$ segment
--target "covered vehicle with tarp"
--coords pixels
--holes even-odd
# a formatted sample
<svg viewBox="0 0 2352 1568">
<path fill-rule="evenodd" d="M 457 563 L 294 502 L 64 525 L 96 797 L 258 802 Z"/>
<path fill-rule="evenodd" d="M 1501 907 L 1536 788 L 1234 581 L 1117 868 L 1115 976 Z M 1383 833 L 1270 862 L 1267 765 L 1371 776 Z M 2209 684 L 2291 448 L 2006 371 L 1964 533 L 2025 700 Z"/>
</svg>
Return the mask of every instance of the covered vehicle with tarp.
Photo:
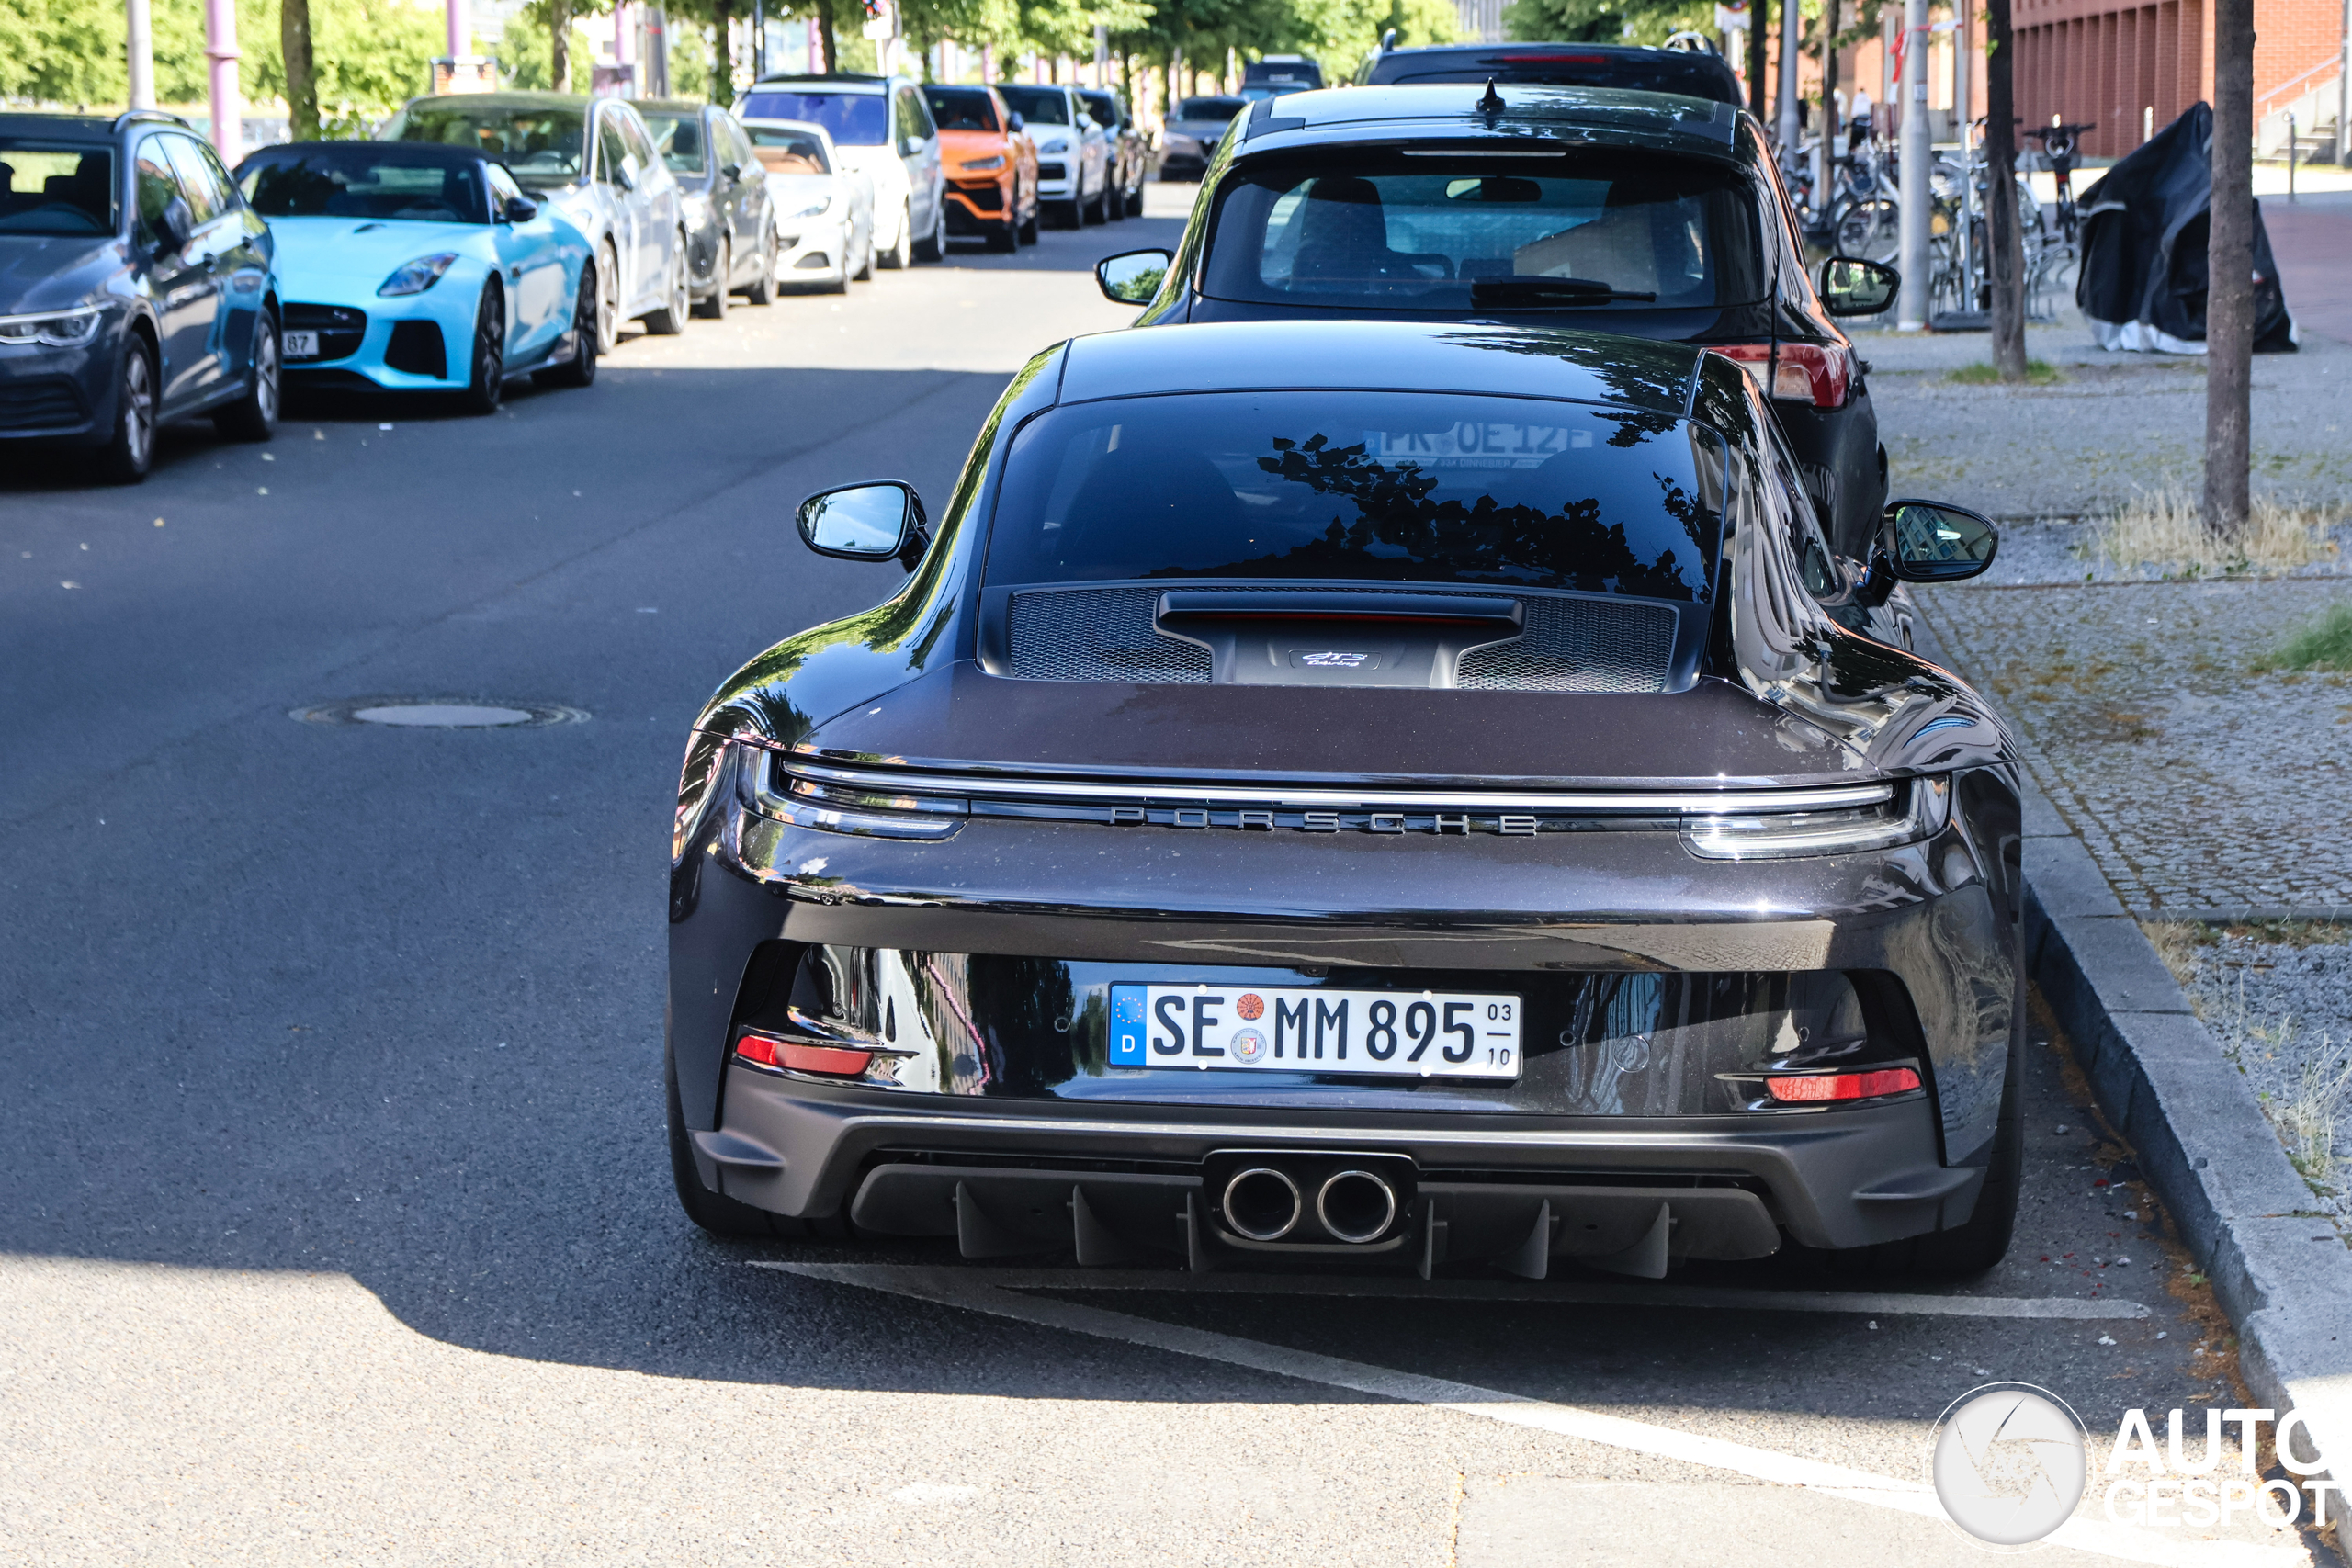
<svg viewBox="0 0 2352 1568">
<path fill-rule="evenodd" d="M 2212 111 L 2200 101 L 2113 167 L 2083 195 L 2084 229 L 2075 299 L 2101 347 L 2113 350 L 2202 355 L 2206 332 Z M 2256 352 L 2290 352 L 2298 342 L 2256 202 L 2254 227 Z"/>
</svg>

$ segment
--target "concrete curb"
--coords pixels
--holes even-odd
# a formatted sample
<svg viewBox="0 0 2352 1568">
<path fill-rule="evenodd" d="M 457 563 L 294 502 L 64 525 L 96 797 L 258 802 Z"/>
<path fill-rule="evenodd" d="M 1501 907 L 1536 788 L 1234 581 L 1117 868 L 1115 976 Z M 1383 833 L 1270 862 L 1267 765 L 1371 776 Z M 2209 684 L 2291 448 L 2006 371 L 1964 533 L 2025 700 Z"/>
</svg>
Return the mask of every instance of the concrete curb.
<svg viewBox="0 0 2352 1568">
<path fill-rule="evenodd" d="M 2256 1401 L 2274 1411 L 2300 1410 L 2319 1455 L 2352 1456 L 2352 1252 L 2321 1214 L 2243 1076 L 2227 1061 L 2080 840 L 2037 793 L 2026 810 L 2027 959 L 2030 973 L 2072 1042 L 2103 1111 L 2138 1150 L 2142 1173 L 2167 1207 L 2239 1336 L 2242 1368 Z M 2295 1445 L 2307 1461 L 2312 1447 Z"/>
</svg>

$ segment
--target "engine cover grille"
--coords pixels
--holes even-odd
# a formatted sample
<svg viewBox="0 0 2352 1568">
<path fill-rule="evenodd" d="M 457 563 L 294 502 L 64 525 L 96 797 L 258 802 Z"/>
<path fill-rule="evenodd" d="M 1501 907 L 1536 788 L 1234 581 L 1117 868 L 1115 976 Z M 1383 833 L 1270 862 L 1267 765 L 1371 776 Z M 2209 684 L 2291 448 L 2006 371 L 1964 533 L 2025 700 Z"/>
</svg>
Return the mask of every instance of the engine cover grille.
<svg viewBox="0 0 2352 1568">
<path fill-rule="evenodd" d="M 1668 677 L 1678 613 L 1663 604 L 1530 595 L 1521 600 L 1526 625 L 1520 638 L 1469 650 L 1459 661 L 1457 684 L 1465 689 L 1635 694 L 1661 692 Z"/>
</svg>

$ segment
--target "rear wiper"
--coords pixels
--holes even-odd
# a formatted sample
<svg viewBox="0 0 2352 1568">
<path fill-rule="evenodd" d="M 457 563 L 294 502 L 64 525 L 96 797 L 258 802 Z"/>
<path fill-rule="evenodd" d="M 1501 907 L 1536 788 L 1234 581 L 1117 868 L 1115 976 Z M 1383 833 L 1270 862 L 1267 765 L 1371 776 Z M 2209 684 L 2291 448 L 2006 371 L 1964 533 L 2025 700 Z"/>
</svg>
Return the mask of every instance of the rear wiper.
<svg viewBox="0 0 2352 1568">
<path fill-rule="evenodd" d="M 1571 277 L 1510 276 L 1474 279 L 1471 291 L 1473 305 L 1506 305 L 1517 303 L 1556 305 L 1600 304 L 1617 300 L 1655 301 L 1656 292 L 1620 290 L 1600 282 Z"/>
</svg>

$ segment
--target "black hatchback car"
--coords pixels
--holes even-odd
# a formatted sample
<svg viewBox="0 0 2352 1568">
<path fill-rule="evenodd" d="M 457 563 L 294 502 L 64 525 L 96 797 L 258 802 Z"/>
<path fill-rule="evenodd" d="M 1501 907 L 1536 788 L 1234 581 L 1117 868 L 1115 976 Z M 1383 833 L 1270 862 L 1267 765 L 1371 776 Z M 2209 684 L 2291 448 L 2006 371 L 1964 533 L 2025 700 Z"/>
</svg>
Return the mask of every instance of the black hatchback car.
<svg viewBox="0 0 2352 1568">
<path fill-rule="evenodd" d="M 730 295 L 741 292 L 753 305 L 772 304 L 780 241 L 765 174 L 747 132 L 726 108 L 691 100 L 637 100 L 635 104 L 663 162 L 679 185 L 681 219 L 686 232 L 689 288 L 699 314 L 723 319 Z"/>
<path fill-rule="evenodd" d="M 1713 51 L 1569 42 L 1522 42 L 1418 47 L 1381 51 L 1365 57 L 1354 80 L 1360 85 L 1487 83 L 1588 86 L 1673 94 L 1739 106 L 1746 100 L 1738 80 L 1726 60 Z"/>
<path fill-rule="evenodd" d="M 1137 324 L 1281 319 L 1390 319 L 1569 326 L 1695 344 L 1747 365 L 1764 386 L 1840 553 L 1865 559 L 1885 495 L 1885 467 L 1863 365 L 1832 316 L 1880 310 L 1892 297 L 1896 275 L 1871 262 L 1826 263 L 1822 289 L 1809 276 L 1768 145 L 1754 120 L 1725 102 L 1607 88 L 1391 86 L 1297 94 L 1255 104 L 1219 142 L 1178 252 L 1144 251 L 1106 259 L 1098 274 L 1112 299 L 1148 305 Z"/>
<path fill-rule="evenodd" d="M 1992 525 L 1957 509 L 1899 501 L 1866 577 L 1836 567 L 1754 381 L 1694 345 L 1507 327 L 1282 321 L 1078 338 L 1035 358 L 1005 392 L 935 523 L 907 487 L 872 483 L 809 497 L 797 524 L 819 552 L 912 569 L 886 603 L 785 640 L 729 679 L 693 726 L 672 840 L 668 1108 L 675 1182 L 687 1213 L 712 1231 L 952 1236 L 967 1257 L 1060 1251 L 1086 1265 L 1157 1258 L 1206 1268 L 1494 1264 L 1541 1278 L 1557 1258 L 1654 1278 L 1678 1258 L 1754 1258 L 1792 1241 L 1890 1269 L 1981 1269 L 2006 1247 L 2017 1197 L 2021 997 L 2018 769 L 2009 737 L 1976 693 L 1891 641 L 1898 581 L 1973 576 L 1992 559 Z"/>
<path fill-rule="evenodd" d="M 149 471 L 160 423 L 209 413 L 223 435 L 266 441 L 277 422 L 280 368 L 278 312 L 270 232 L 248 208 L 215 152 L 178 118 L 150 111 L 108 118 L 0 114 L 0 442 L 54 442 L 92 448 L 107 478 L 135 483 Z"/>
</svg>

